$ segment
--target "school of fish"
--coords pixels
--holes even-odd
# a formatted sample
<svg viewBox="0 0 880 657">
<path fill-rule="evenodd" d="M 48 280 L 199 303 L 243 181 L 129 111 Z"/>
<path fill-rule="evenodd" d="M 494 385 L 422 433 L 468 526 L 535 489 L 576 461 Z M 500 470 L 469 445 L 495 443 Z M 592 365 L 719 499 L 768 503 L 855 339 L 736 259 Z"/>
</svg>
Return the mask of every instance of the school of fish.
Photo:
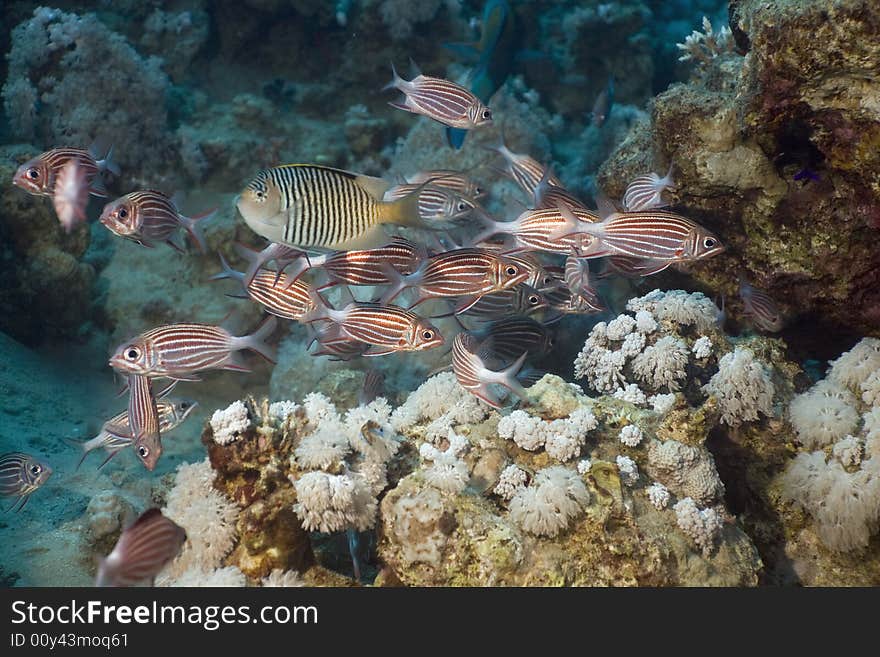
<svg viewBox="0 0 880 657">
<path fill-rule="evenodd" d="M 234 200 L 243 221 L 269 244 L 258 249 L 239 243 L 232 248 L 248 267 L 240 273 L 220 254 L 221 272 L 211 279 L 233 279 L 239 296 L 261 306 L 268 316 L 250 335 L 235 335 L 223 326 L 189 322 L 150 327 L 116 347 L 108 364 L 123 379 L 128 391 L 127 408 L 105 422 L 98 436 L 74 445 L 84 456 L 100 447 L 108 455 L 100 467 L 125 450 L 131 450 L 147 470 L 153 471 L 163 453 L 162 439 L 192 413 L 198 402 L 168 397 L 177 381 L 196 381 L 209 370 L 249 371 L 240 353 L 247 350 L 275 362 L 271 339 L 279 321 L 298 322 L 308 331 L 313 355 L 342 360 L 445 348 L 461 386 L 495 408 L 528 397 L 524 387 L 542 374 L 526 364 L 554 349 L 553 324 L 566 316 L 601 313 L 606 309 L 596 283 L 610 276 L 645 277 L 675 265 L 709 259 L 725 250 L 719 237 L 687 217 L 668 209 L 675 186 L 672 165 L 664 176 L 649 171 L 633 180 L 618 204 L 600 196 L 594 210 L 569 191 L 548 165 L 510 149 L 502 139 L 492 150 L 500 160 L 494 170 L 514 181 L 528 201 L 528 209 L 507 220 L 492 216 L 484 207 L 488 187 L 468 172 L 449 169 L 413 172 L 401 183 L 316 164 L 290 164 L 259 170 Z M 110 149 L 57 147 L 21 165 L 12 183 L 32 195 L 50 197 L 63 231 L 70 233 L 85 222 L 89 196 L 108 197 L 107 185 L 121 176 Z M 452 81 L 416 73 L 407 81 L 392 67 L 392 80 L 385 88 L 403 94 L 389 105 L 444 125 L 451 147 L 460 148 L 467 130 L 482 130 L 496 119 L 487 103 L 508 69 L 491 71 L 486 60 L 479 60 L 477 94 Z M 183 232 L 200 253 L 208 250 L 203 228 L 217 208 L 189 217 L 180 212 L 180 200 L 155 189 L 135 190 L 104 205 L 98 221 L 114 234 L 148 248 L 164 242 L 183 255 L 187 247 L 176 238 Z M 96 584 L 121 586 L 149 580 L 182 549 L 186 532 L 152 508 L 125 530 L 111 553 L 101 563 Z M 52 473 L 51 465 L 26 453 L 0 455 L 0 494 L 14 498 L 19 510 Z M 784 319 L 771 298 L 742 279 L 740 289 L 748 318 L 761 330 L 779 331 Z M 500 3 L 489 3 L 487 28 L 502 34 L 508 19 Z M 593 122 L 600 127 L 612 105 L 613 81 L 594 107 Z M 370 367 L 361 400 L 374 399 L 382 389 L 382 374 Z M 336 289 L 341 300 L 331 304 L 326 292 Z M 452 318 L 446 325 L 431 320 Z M 158 390 L 156 380 L 169 381 Z"/>
</svg>

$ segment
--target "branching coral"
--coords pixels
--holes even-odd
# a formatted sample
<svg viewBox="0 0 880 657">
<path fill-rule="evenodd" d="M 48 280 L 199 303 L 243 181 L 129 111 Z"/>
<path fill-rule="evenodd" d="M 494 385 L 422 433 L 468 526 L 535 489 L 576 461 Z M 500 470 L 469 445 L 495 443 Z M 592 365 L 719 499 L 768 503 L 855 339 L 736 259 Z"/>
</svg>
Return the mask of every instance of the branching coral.
<svg viewBox="0 0 880 657">
<path fill-rule="evenodd" d="M 511 439 L 520 447 L 529 451 L 535 451 L 543 447 L 550 456 L 560 461 L 564 462 L 578 456 L 586 438 L 586 434 L 597 427 L 597 421 L 590 408 L 577 408 L 567 417 L 554 420 L 549 422 L 520 410 L 516 410 L 498 422 L 498 435 L 503 438 Z"/>
<path fill-rule="evenodd" d="M 704 32 L 694 31 L 686 38 L 685 42 L 676 44 L 677 48 L 683 52 L 678 61 L 694 61 L 704 65 L 709 63 L 721 54 L 733 52 L 734 41 L 732 37 L 732 32 L 728 26 L 723 26 L 719 32 L 714 32 L 711 22 L 704 15 L 702 23 Z"/>
<path fill-rule="evenodd" d="M 251 426 L 247 408 L 242 401 L 237 400 L 225 409 L 217 409 L 210 418 L 210 424 L 212 428 L 214 441 L 222 446 L 235 440 Z"/>
<path fill-rule="evenodd" d="M 675 512 L 678 526 L 686 535 L 690 537 L 701 550 L 706 555 L 712 552 L 715 542 L 723 527 L 722 518 L 714 508 L 699 509 L 696 503 L 690 498 L 685 498 L 676 503 L 673 508 Z"/>
</svg>

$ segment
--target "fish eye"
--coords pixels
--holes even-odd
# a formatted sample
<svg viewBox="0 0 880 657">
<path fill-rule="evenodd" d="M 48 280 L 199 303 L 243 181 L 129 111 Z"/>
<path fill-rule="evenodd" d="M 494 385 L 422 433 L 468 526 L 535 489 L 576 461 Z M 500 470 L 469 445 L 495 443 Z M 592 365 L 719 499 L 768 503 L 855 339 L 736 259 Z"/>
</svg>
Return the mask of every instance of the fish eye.
<svg viewBox="0 0 880 657">
<path fill-rule="evenodd" d="M 124 206 L 119 208 L 118 212 L 118 216 L 123 219 L 127 217 L 128 215 L 128 211 Z"/>
<path fill-rule="evenodd" d="M 509 276 L 513 276 L 517 275 L 518 271 L 517 267 L 516 267 L 512 265 L 508 265 L 505 269 L 505 274 Z"/>
<path fill-rule="evenodd" d="M 42 471 L 43 469 L 41 465 L 37 464 L 33 464 L 30 468 L 30 473 L 35 476 L 39 475 Z"/>
<path fill-rule="evenodd" d="M 540 301 L 538 296 L 536 295 L 530 295 L 528 298 L 528 303 L 531 305 L 538 305 L 539 301 Z"/>
<path fill-rule="evenodd" d="M 715 239 L 711 237 L 706 237 L 703 243 L 705 248 L 712 248 L 717 245 L 715 244 L 717 243 Z"/>
<path fill-rule="evenodd" d="M 146 458 L 149 456 L 150 452 L 149 448 L 144 445 L 142 445 L 138 447 L 138 455 L 142 458 Z"/>
<path fill-rule="evenodd" d="M 185 410 L 186 409 L 191 405 L 187 402 L 181 402 L 180 404 L 180 408 Z"/>
<path fill-rule="evenodd" d="M 32 167 L 27 170 L 27 175 L 30 179 L 35 180 L 37 180 L 40 176 L 39 170 L 35 168 Z"/>
<path fill-rule="evenodd" d="M 481 195 L 483 192 L 484 191 L 481 187 L 477 186 L 474 189 L 474 194 L 477 196 Z"/>
<path fill-rule="evenodd" d="M 487 120 L 492 118 L 492 114 L 490 109 L 485 109 L 482 113 L 482 118 Z"/>
<path fill-rule="evenodd" d="M 459 202 L 458 206 L 458 210 L 461 211 L 463 211 L 467 209 L 467 205 L 463 202 Z"/>
<path fill-rule="evenodd" d="M 140 350 L 134 347 L 130 347 L 125 353 L 125 358 L 131 361 L 134 361 L 138 359 L 140 355 Z"/>
<path fill-rule="evenodd" d="M 422 338 L 426 340 L 429 340 L 433 339 L 434 335 L 433 331 L 427 330 L 426 330 L 422 332 Z"/>
</svg>

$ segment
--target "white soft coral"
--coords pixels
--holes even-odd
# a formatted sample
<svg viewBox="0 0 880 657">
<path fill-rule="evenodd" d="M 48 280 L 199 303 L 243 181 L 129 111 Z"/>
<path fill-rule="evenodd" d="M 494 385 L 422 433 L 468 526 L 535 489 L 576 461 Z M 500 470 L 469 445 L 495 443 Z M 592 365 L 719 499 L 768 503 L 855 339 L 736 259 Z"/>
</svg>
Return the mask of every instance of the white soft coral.
<svg viewBox="0 0 880 657">
<path fill-rule="evenodd" d="M 770 416 L 773 412 L 773 402 L 775 390 L 768 369 L 756 358 L 751 350 L 737 347 L 734 351 L 724 355 L 719 362 L 719 370 L 703 388 L 703 392 L 716 397 L 722 414 L 721 421 L 734 427 L 746 421 L 758 420 L 759 414 Z"/>
</svg>

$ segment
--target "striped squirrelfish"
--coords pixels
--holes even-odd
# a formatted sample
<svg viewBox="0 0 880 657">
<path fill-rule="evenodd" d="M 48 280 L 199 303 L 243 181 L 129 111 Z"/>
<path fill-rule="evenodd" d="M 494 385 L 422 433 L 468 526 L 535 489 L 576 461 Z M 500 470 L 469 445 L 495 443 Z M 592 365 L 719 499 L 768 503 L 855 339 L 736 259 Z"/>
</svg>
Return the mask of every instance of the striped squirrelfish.
<svg viewBox="0 0 880 657">
<path fill-rule="evenodd" d="M 472 306 L 462 313 L 480 318 L 495 318 L 504 317 L 512 314 L 517 315 L 531 315 L 549 308 L 548 301 L 544 293 L 539 291 L 527 284 L 521 283 L 515 287 L 481 296 Z"/>
<path fill-rule="evenodd" d="M 65 442 L 82 450 L 83 454 L 77 466 L 78 469 L 86 457 L 91 451 L 101 448 L 105 450 L 107 456 L 98 469 L 105 465 L 122 450 L 133 444 L 128 412 L 126 409 L 105 422 L 100 431 L 95 437 L 85 441 L 80 441 L 65 439 Z M 160 435 L 164 435 L 181 425 L 198 406 L 198 402 L 187 399 L 165 399 L 159 398 L 157 402 Z"/>
<path fill-rule="evenodd" d="M 488 190 L 474 181 L 464 172 L 452 170 L 432 170 L 417 173 L 406 177 L 406 182 L 418 185 L 428 183 L 433 186 L 448 189 L 470 199 L 479 200 L 488 195 Z"/>
<path fill-rule="evenodd" d="M 427 117 L 452 128 L 473 129 L 492 123 L 492 111 L 470 91 L 458 84 L 441 78 L 426 76 L 418 72 L 412 80 L 408 81 L 400 77 L 392 63 L 392 80 L 383 90 L 396 89 L 405 95 L 401 102 L 389 102 L 392 107 Z"/>
<path fill-rule="evenodd" d="M 258 303 L 270 314 L 285 319 L 299 321 L 315 307 L 310 297 L 311 285 L 302 280 L 292 281 L 284 273 L 265 270 L 258 271 L 252 280 L 246 284 L 246 274 L 232 269 L 221 253 L 220 258 L 223 271 L 215 275 L 211 276 L 209 280 L 217 280 L 229 278 L 239 281 L 250 299 Z"/>
<path fill-rule="evenodd" d="M 162 514 L 158 508 L 152 508 L 145 512 L 131 525 L 124 530 L 110 554 L 100 562 L 95 585 L 99 587 L 117 587 L 132 586 L 139 583 L 152 580 L 168 563 L 178 555 L 187 538 L 185 530 Z"/>
<path fill-rule="evenodd" d="M 521 316 L 512 316 L 503 318 L 492 322 L 476 330 L 468 331 L 480 342 L 490 340 L 487 349 L 500 363 L 510 363 L 524 353 L 534 356 L 545 354 L 554 347 L 554 337 L 544 325 L 530 318 Z"/>
<path fill-rule="evenodd" d="M 0 495 L 17 498 L 9 510 L 21 511 L 27 503 L 31 494 L 45 483 L 53 472 L 52 468 L 45 462 L 33 456 L 19 452 L 3 454 L 0 458 Z"/>
<path fill-rule="evenodd" d="M 601 312 L 605 308 L 597 292 L 590 283 L 589 261 L 572 254 L 567 257 L 565 265 L 565 283 L 571 295 L 569 302 L 570 308 L 589 309 L 585 312 Z"/>
<path fill-rule="evenodd" d="M 106 197 L 107 193 L 101 174 L 106 170 L 117 176 L 120 172 L 118 166 L 111 159 L 112 147 L 103 159 L 97 159 L 94 146 L 88 150 L 73 148 L 55 148 L 27 161 L 18 168 L 13 178 L 13 184 L 34 195 L 54 196 L 58 176 L 68 163 L 72 161 L 84 172 L 89 193 L 95 196 Z"/>
<path fill-rule="evenodd" d="M 677 262 L 705 259 L 725 251 L 721 241 L 712 233 L 692 220 L 674 213 L 661 211 L 613 212 L 597 223 L 586 222 L 574 211 L 563 204 L 557 210 L 564 222 L 550 237 L 551 240 L 566 240 L 579 235 L 584 235 L 594 239 L 582 247 L 574 249 L 580 258 L 593 258 L 611 255 L 623 255 L 637 258 Z"/>
<path fill-rule="evenodd" d="M 238 351 L 247 349 L 256 352 L 271 362 L 275 360 L 274 349 L 265 342 L 277 327 L 277 320 L 270 316 L 254 333 L 246 336 L 233 336 L 224 328 L 212 325 L 191 323 L 164 325 L 150 330 L 120 345 L 115 351 L 109 362 L 110 366 L 121 373 L 154 377 L 164 377 L 177 380 L 198 380 L 197 373 L 213 369 L 224 369 L 240 371 L 250 371 L 237 356 Z"/>
<path fill-rule="evenodd" d="M 363 385 L 358 398 L 358 404 L 366 406 L 383 394 L 385 377 L 379 370 L 372 368 L 366 372 Z"/>
<path fill-rule="evenodd" d="M 420 227 L 418 192 L 394 201 L 383 201 L 383 196 L 391 185 L 382 179 L 317 165 L 295 164 L 261 170 L 240 194 L 236 202 L 239 211 L 251 230 L 273 242 L 293 247 L 332 250 L 367 248 L 381 245 L 385 238 L 380 224 L 387 223 Z"/>
<path fill-rule="evenodd" d="M 70 159 L 61 169 L 57 176 L 54 189 L 53 204 L 57 218 L 67 233 L 71 233 L 77 226 L 86 221 L 86 209 L 89 194 L 86 174 L 85 170 L 76 159 Z"/>
<path fill-rule="evenodd" d="M 159 414 L 155 397 L 153 393 L 151 380 L 145 376 L 131 373 L 128 377 L 129 391 L 129 399 L 128 412 L 133 447 L 138 458 L 149 471 L 153 471 L 163 450 L 161 440 Z"/>
<path fill-rule="evenodd" d="M 105 205 L 99 220 L 106 227 L 115 234 L 147 247 L 152 247 L 159 242 L 164 242 L 178 251 L 182 251 L 181 247 L 173 241 L 173 237 L 181 227 L 186 231 L 200 252 L 204 253 L 206 249 L 203 231 L 203 223 L 213 217 L 217 212 L 217 208 L 193 217 L 187 217 L 180 213 L 175 202 L 163 193 L 155 190 L 143 190 L 130 193 Z"/>
<path fill-rule="evenodd" d="M 390 277 L 397 278 L 383 297 L 383 303 L 388 303 L 404 290 L 413 287 L 418 291 L 418 297 L 411 308 L 431 298 L 463 297 L 455 312 L 462 312 L 475 303 L 483 295 L 510 288 L 523 282 L 530 276 L 530 270 L 521 261 L 483 249 L 463 248 L 434 255 L 424 260 L 415 272 L 406 276 L 387 270 Z"/>
<path fill-rule="evenodd" d="M 629 185 L 624 193 L 623 202 L 624 209 L 629 212 L 650 210 L 664 207 L 670 204 L 662 197 L 665 190 L 674 188 L 675 184 L 673 178 L 673 165 L 671 164 L 664 178 L 653 172 L 648 174 L 636 177 Z"/>
<path fill-rule="evenodd" d="M 456 222 L 469 216 L 476 208 L 476 204 L 470 199 L 450 189 L 436 185 L 430 181 L 422 184 L 408 183 L 400 184 L 390 188 L 385 195 L 385 200 L 392 201 L 400 199 L 414 193 L 418 195 L 419 216 L 422 228 L 443 230 L 449 228 Z"/>
<path fill-rule="evenodd" d="M 425 255 L 424 249 L 402 237 L 394 236 L 389 244 L 373 249 L 342 251 L 319 256 L 303 255 L 292 264 L 292 272 L 288 269 L 289 279 L 295 281 L 306 271 L 315 268 L 320 268 L 327 274 L 332 282 L 353 285 L 366 285 L 373 286 L 390 284 L 385 268 L 389 266 L 401 274 L 407 275 L 414 272 Z"/>
<path fill-rule="evenodd" d="M 516 377 L 527 356 L 527 352 L 522 354 L 518 359 L 506 368 L 499 370 L 490 369 L 486 364 L 494 358 L 491 348 L 491 339 L 480 343 L 475 336 L 467 332 L 457 334 L 453 341 L 452 358 L 453 371 L 460 385 L 474 395 L 478 397 L 494 408 L 501 408 L 501 402 L 491 389 L 490 384 L 497 384 L 503 386 L 522 399 L 528 400 L 527 393 Z"/>
<path fill-rule="evenodd" d="M 504 173 L 514 180 L 529 197 L 533 197 L 540 182 L 545 175 L 546 167 L 528 155 L 515 153 L 506 146 L 502 137 L 498 144 L 488 148 L 500 154 L 505 161 Z M 550 172 L 546 179 L 549 186 L 563 187 L 562 182 Z"/>
<path fill-rule="evenodd" d="M 758 329 L 772 333 L 779 332 L 783 327 L 785 322 L 784 317 L 774 299 L 762 291 L 751 286 L 744 278 L 740 278 L 739 293 L 744 305 L 744 313 L 754 324 Z"/>
<path fill-rule="evenodd" d="M 515 247 L 569 255 L 573 250 L 580 253 L 594 241 L 592 237 L 572 228 L 558 208 L 525 210 L 515 220 L 507 222 L 496 221 L 485 215 L 480 216 L 487 228 L 474 238 L 474 243 L 478 243 L 498 234 L 512 235 Z M 569 210 L 578 219 L 574 226 L 579 230 L 581 225 L 590 224 L 598 220 L 598 215 L 582 206 Z"/>
<path fill-rule="evenodd" d="M 353 302 L 340 309 L 334 309 L 326 304 L 317 293 L 313 293 L 316 309 L 304 320 L 309 322 L 320 321 L 329 321 L 339 325 L 342 333 L 350 339 L 370 345 L 364 356 L 378 356 L 401 351 L 421 351 L 440 346 L 444 343 L 443 336 L 430 322 L 412 312 L 396 306 L 371 303 Z"/>
</svg>

